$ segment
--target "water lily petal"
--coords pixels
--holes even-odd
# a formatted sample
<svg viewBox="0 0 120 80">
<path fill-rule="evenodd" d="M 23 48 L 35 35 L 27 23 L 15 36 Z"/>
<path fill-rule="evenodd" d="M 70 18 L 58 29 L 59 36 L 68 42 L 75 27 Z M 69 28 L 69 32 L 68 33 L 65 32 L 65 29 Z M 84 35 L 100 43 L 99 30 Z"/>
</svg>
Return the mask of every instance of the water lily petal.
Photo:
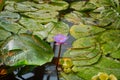
<svg viewBox="0 0 120 80">
<path fill-rule="evenodd" d="M 65 42 L 68 38 L 67 36 L 60 34 L 56 34 L 58 35 L 54 36 L 54 38 L 53 38 L 57 45 L 58 44 L 64 44 Z"/>
</svg>

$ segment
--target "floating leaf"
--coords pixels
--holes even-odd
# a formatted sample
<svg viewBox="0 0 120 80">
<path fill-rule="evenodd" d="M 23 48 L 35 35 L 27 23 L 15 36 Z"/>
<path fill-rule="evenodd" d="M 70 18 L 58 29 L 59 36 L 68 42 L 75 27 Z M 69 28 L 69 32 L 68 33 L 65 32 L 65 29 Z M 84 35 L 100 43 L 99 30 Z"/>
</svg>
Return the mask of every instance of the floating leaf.
<svg viewBox="0 0 120 80">
<path fill-rule="evenodd" d="M 35 31 L 40 31 L 44 29 L 44 26 L 38 21 L 34 19 L 23 17 L 22 17 L 19 22 L 20 22 L 20 24 L 24 26 L 26 29 L 34 32 Z"/>
<path fill-rule="evenodd" d="M 116 59 L 120 59 L 120 50 L 115 50 L 117 51 L 113 51 L 110 55 L 111 57 Z"/>
<path fill-rule="evenodd" d="M 74 2 L 71 4 L 71 8 L 72 8 L 79 11 L 87 11 L 95 9 L 97 7 L 95 5 L 89 2 L 85 1 L 77 1 L 79 2 Z"/>
<path fill-rule="evenodd" d="M 2 29 L 0 29 L 0 42 L 6 39 L 10 36 L 11 36 L 11 33 L 8 32 Z"/>
<path fill-rule="evenodd" d="M 95 64 L 90 66 L 85 66 L 87 67 L 83 66 L 85 67 L 76 67 L 78 71 L 77 74 L 79 77 L 83 78 L 83 80 L 91 80 L 92 76 L 93 76 L 100 72 L 105 72 L 109 74 L 114 74 L 119 80 L 120 76 L 119 74 L 120 70 L 119 67 L 120 69 L 120 62 L 117 62 L 111 59 L 104 57 L 102 57 L 99 62 Z"/>
<path fill-rule="evenodd" d="M 120 30 L 108 30 L 104 32 L 100 37 L 104 42 L 112 41 L 119 40 L 120 38 Z"/>
<path fill-rule="evenodd" d="M 74 41 L 72 45 L 73 45 L 73 48 L 86 48 L 90 47 L 95 46 L 97 42 L 94 37 L 83 37 L 85 38 L 80 38 L 75 41 Z"/>
<path fill-rule="evenodd" d="M 79 24 L 82 20 L 82 16 L 83 16 L 85 15 L 77 11 L 72 11 L 72 12 L 65 15 L 64 17 L 66 20 L 75 24 Z"/>
<path fill-rule="evenodd" d="M 81 60 L 78 59 L 78 61 L 74 60 L 73 63 L 74 66 L 86 66 L 97 63 L 101 56 L 101 54 L 99 54 L 95 56 L 94 57 L 89 59 Z"/>
<path fill-rule="evenodd" d="M 10 23 L 5 20 L 0 19 L 0 28 L 4 29 L 4 30 L 14 33 L 20 32 L 18 31 L 22 28 L 24 28 L 22 26 L 16 23 Z"/>
<path fill-rule="evenodd" d="M 43 38 L 47 38 L 47 41 L 50 42 L 54 41 L 53 38 L 55 35 L 60 34 L 67 35 L 69 30 L 69 27 L 66 23 L 62 22 L 51 22 L 45 25 L 45 29 L 44 30 L 39 32 L 40 36 L 41 34 Z"/>
<path fill-rule="evenodd" d="M 37 11 L 38 9 L 33 7 L 33 6 L 27 4 L 26 5 L 24 1 L 24 3 L 20 2 L 21 3 L 15 3 L 14 6 L 15 10 L 19 11 L 17 12 L 22 12 L 33 11 Z"/>
<path fill-rule="evenodd" d="M 55 11 L 51 12 L 50 10 L 38 10 L 40 11 L 32 12 L 27 12 L 23 14 L 25 15 L 32 18 L 39 19 L 44 19 L 55 18 L 58 14 L 59 13 Z"/>
<path fill-rule="evenodd" d="M 108 41 L 108 42 L 101 45 L 101 48 L 104 54 L 109 54 L 114 53 L 119 50 L 120 46 L 119 47 L 120 43 L 117 41 Z"/>
<path fill-rule="evenodd" d="M 60 78 L 61 80 L 74 80 L 75 79 L 75 80 L 83 80 L 83 79 L 75 75 L 75 74 L 66 74 L 62 72 L 60 74 L 61 75 Z M 63 76 L 61 77 L 61 76 Z M 64 77 L 62 78 L 62 77 Z"/>
<path fill-rule="evenodd" d="M 27 35 L 16 35 L 12 37 L 11 37 L 6 44 L 3 45 L 1 49 L 2 49 L 2 56 L 4 56 L 3 59 L 4 57 L 3 62 L 7 65 L 12 66 L 27 65 L 41 65 L 46 63 L 47 62 L 51 61 L 52 57 L 53 57 L 53 53 L 51 48 L 47 43 L 43 41 L 39 38 L 35 36 Z"/>
<path fill-rule="evenodd" d="M 20 17 L 21 16 L 17 13 L 15 13 L 7 11 L 2 11 L 0 14 L 0 18 L 5 20 L 9 22 L 15 22 L 19 21 Z"/>
<path fill-rule="evenodd" d="M 71 35 L 76 38 L 77 38 L 77 39 L 82 37 L 91 36 L 96 34 L 105 30 L 104 28 L 100 28 L 96 26 L 86 25 L 82 24 L 81 22 L 79 25 L 73 25 L 70 30 Z"/>
<path fill-rule="evenodd" d="M 58 11 L 67 9 L 69 5 L 68 4 L 67 2 L 63 1 L 52 1 L 49 3 L 44 3 L 36 4 L 32 3 L 31 5 L 41 10 L 47 10 Z"/>
<path fill-rule="evenodd" d="M 14 4 L 17 2 L 13 1 L 7 1 L 5 2 L 6 6 L 4 8 L 5 10 L 13 12 L 18 12 L 16 9 L 15 11 Z"/>
</svg>

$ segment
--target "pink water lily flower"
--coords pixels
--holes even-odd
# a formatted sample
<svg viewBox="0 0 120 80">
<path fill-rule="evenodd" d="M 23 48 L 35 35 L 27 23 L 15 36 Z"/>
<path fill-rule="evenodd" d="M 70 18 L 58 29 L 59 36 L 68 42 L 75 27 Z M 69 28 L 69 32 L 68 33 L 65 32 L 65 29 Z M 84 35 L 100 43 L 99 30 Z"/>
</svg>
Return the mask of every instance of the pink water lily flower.
<svg viewBox="0 0 120 80">
<path fill-rule="evenodd" d="M 57 34 L 57 35 L 53 37 L 53 38 L 56 43 L 56 45 L 64 44 L 65 42 L 68 38 L 68 37 L 62 34 Z"/>
</svg>

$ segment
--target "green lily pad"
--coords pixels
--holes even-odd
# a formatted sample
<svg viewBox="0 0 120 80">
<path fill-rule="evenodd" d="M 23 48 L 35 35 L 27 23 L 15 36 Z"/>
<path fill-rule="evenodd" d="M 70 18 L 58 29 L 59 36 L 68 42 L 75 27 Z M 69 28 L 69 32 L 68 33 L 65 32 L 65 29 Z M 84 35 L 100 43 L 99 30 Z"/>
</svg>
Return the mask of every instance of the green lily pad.
<svg viewBox="0 0 120 80">
<path fill-rule="evenodd" d="M 98 55 L 94 57 L 89 59 L 81 60 L 78 59 L 78 61 L 76 60 L 73 61 L 73 65 L 76 66 L 86 66 L 91 65 L 97 63 L 101 56 L 101 54 L 98 54 Z"/>
<path fill-rule="evenodd" d="M 10 11 L 13 12 L 18 12 L 16 9 L 15 11 L 14 4 L 17 2 L 13 1 L 6 1 L 5 3 L 6 7 L 5 5 L 4 10 Z"/>
<path fill-rule="evenodd" d="M 2 29 L 0 29 L 0 42 L 6 39 L 10 36 L 11 36 L 11 33 L 8 32 Z"/>
<path fill-rule="evenodd" d="M 25 1 L 24 3 L 22 2 L 18 2 L 20 3 L 15 3 L 14 6 L 15 10 L 17 10 L 19 12 L 24 12 L 33 11 L 37 11 L 38 9 L 33 7 L 32 5 L 25 4 Z"/>
<path fill-rule="evenodd" d="M 63 1 L 52 1 L 49 3 L 44 3 L 34 4 L 34 3 L 31 5 L 39 9 L 40 10 L 47 10 L 58 11 L 67 9 L 69 5 L 67 2 Z"/>
<path fill-rule="evenodd" d="M 66 23 L 62 22 L 51 22 L 45 25 L 45 29 L 44 30 L 39 32 L 39 36 L 40 35 L 44 38 L 48 38 L 46 40 L 49 42 L 53 42 L 54 41 L 53 38 L 55 35 L 60 34 L 67 35 L 69 31 L 69 27 Z"/>
<path fill-rule="evenodd" d="M 16 23 L 12 23 L 5 21 L 7 20 L 1 20 L 0 18 L 0 28 L 1 28 L 7 31 L 14 33 L 18 33 L 21 28 L 22 28 L 24 27 Z"/>
<path fill-rule="evenodd" d="M 109 26 L 105 27 L 108 29 L 111 29 L 120 30 L 120 23 L 119 25 L 120 21 L 119 19 L 115 19 L 117 20 Z"/>
<path fill-rule="evenodd" d="M 120 59 L 120 50 L 117 50 L 113 52 L 110 54 L 111 57 L 116 59 Z"/>
<path fill-rule="evenodd" d="M 82 20 L 81 18 L 85 15 L 84 14 L 77 11 L 72 11 L 72 12 L 65 15 L 64 17 L 66 20 L 75 24 L 79 24 Z"/>
<path fill-rule="evenodd" d="M 109 41 L 101 45 L 101 49 L 103 52 L 103 54 L 108 55 L 113 58 L 115 58 L 120 59 L 119 52 L 120 52 L 119 48 L 120 50 L 120 44 L 119 40 L 115 40 L 113 41 Z"/>
<path fill-rule="evenodd" d="M 19 22 L 20 22 L 20 24 L 24 26 L 27 30 L 34 31 L 40 31 L 44 29 L 44 26 L 38 21 L 30 18 L 22 17 Z"/>
<path fill-rule="evenodd" d="M 70 57 L 73 61 L 76 60 L 74 61 L 85 60 L 90 59 L 94 57 L 100 53 L 101 53 L 100 46 L 98 45 L 93 46 L 88 48 L 72 48 L 68 50 L 64 53 L 64 57 Z M 81 63 L 81 65 L 82 65 L 82 64 Z"/>
<path fill-rule="evenodd" d="M 120 30 L 108 30 L 104 32 L 100 37 L 104 42 L 112 41 L 116 40 L 120 40 L 120 35 L 119 37 L 120 33 Z"/>
<path fill-rule="evenodd" d="M 98 26 L 85 25 L 81 23 L 78 25 L 73 25 L 70 30 L 71 35 L 77 39 L 82 37 L 91 36 L 92 36 L 105 30 L 104 28 L 96 27 Z"/>
<path fill-rule="evenodd" d="M 28 65 L 42 65 L 46 63 L 46 62 L 50 62 L 53 56 L 53 53 L 51 48 L 47 43 L 43 41 L 39 38 L 37 36 L 33 36 L 25 34 L 23 35 L 16 35 L 8 39 L 8 42 L 7 42 L 3 45 L 1 49 L 2 49 L 2 56 L 4 55 L 3 59 L 4 57 L 3 61 L 6 65 L 13 66 Z"/>
<path fill-rule="evenodd" d="M 63 80 L 84 80 L 76 75 L 75 74 L 75 73 L 70 74 L 66 74 L 63 72 L 61 72 L 60 75 L 60 79 Z M 61 78 L 61 76 L 62 76 L 62 77 Z"/>
<path fill-rule="evenodd" d="M 50 10 L 38 10 L 40 11 L 31 12 L 27 12 L 23 14 L 29 17 L 37 19 L 44 19 L 55 18 L 58 14 L 59 13 L 55 11 L 51 12 Z"/>
<path fill-rule="evenodd" d="M 95 5 L 89 2 L 83 1 L 77 1 L 79 2 L 74 2 L 71 4 L 71 8 L 72 8 L 79 11 L 87 11 L 95 9 L 97 7 Z"/>
<path fill-rule="evenodd" d="M 120 66 L 120 62 L 115 61 L 112 59 L 105 57 L 101 57 L 98 63 L 94 64 L 90 66 L 76 66 L 75 68 L 77 71 L 77 73 L 69 73 L 75 75 L 76 75 L 80 78 L 82 78 L 82 80 L 91 80 L 92 77 L 100 72 L 104 72 L 110 74 L 114 74 L 119 80 L 120 78 L 120 73 L 119 75 L 120 69 L 119 70 Z"/>
<path fill-rule="evenodd" d="M 84 38 L 80 38 L 73 42 L 72 46 L 75 48 L 86 48 L 90 47 L 95 46 L 97 42 L 94 37 L 82 37 Z"/>
<path fill-rule="evenodd" d="M 25 28 L 26 29 L 21 29 L 21 34 L 22 32 L 26 33 L 27 31 L 30 32 L 31 32 L 31 34 L 39 36 L 42 40 L 43 39 L 48 36 L 46 34 L 44 31 L 46 29 L 44 25 L 40 24 L 42 23 L 38 21 L 40 20 L 36 20 L 31 18 L 22 17 L 20 21 L 19 20 L 20 24 L 22 24 Z M 44 32 L 43 34 L 41 33 Z M 48 31 L 49 33 L 49 30 Z"/>
<path fill-rule="evenodd" d="M 0 18 L 5 20 L 9 22 L 15 22 L 19 21 L 20 17 L 21 16 L 17 13 L 15 13 L 7 11 L 2 11 L 0 14 Z"/>
</svg>

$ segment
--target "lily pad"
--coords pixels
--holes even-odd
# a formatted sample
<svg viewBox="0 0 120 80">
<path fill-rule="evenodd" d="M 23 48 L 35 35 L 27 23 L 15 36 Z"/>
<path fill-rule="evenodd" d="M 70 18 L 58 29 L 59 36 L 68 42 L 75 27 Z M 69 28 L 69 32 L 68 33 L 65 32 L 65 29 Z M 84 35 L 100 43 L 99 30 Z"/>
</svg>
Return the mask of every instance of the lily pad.
<svg viewBox="0 0 120 80">
<path fill-rule="evenodd" d="M 101 45 L 101 49 L 103 52 L 103 54 L 108 55 L 113 58 L 115 58 L 120 59 L 119 52 L 120 52 L 119 48 L 120 50 L 120 44 L 119 40 L 113 40 L 115 41 L 110 40 L 112 41 L 107 41 L 107 42 Z"/>
<path fill-rule="evenodd" d="M 59 12 L 54 11 L 52 12 L 49 10 L 38 10 L 40 11 L 32 12 L 27 12 L 23 14 L 25 15 L 32 18 L 39 19 L 48 19 L 46 18 L 50 19 L 48 18 L 53 18 L 57 17 L 58 13 Z"/>
<path fill-rule="evenodd" d="M 11 36 L 11 33 L 8 32 L 2 29 L 0 29 L 0 42 L 6 39 L 10 36 Z"/>
<path fill-rule="evenodd" d="M 4 10 L 10 11 L 13 12 L 18 12 L 16 9 L 15 11 L 14 4 L 17 2 L 13 1 L 7 1 L 5 2 L 6 6 L 4 6 Z"/>
<path fill-rule="evenodd" d="M 46 29 L 44 25 L 40 24 L 42 23 L 38 21 L 40 20 L 36 20 L 31 18 L 22 17 L 20 21 L 19 21 L 21 25 L 22 25 L 26 28 L 25 29 L 21 29 L 21 33 L 24 32 L 24 33 L 28 32 L 34 35 L 36 35 L 40 37 L 42 39 L 43 39 L 48 36 L 44 33 L 43 35 L 42 32 Z M 49 31 L 48 30 L 48 32 L 49 32 Z"/>
<path fill-rule="evenodd" d="M 72 48 L 86 48 L 90 47 L 95 46 L 97 42 L 95 38 L 93 37 L 82 37 L 84 38 L 80 38 L 73 42 L 72 46 L 74 47 Z"/>
<path fill-rule="evenodd" d="M 82 37 L 91 36 L 92 36 L 101 32 L 105 30 L 104 28 L 96 27 L 98 26 L 85 25 L 81 23 L 78 25 L 73 25 L 70 30 L 71 35 L 77 39 Z"/>
<path fill-rule="evenodd" d="M 105 57 L 101 57 L 99 61 L 99 62 L 96 63 L 90 66 L 79 66 L 73 67 L 78 71 L 75 73 L 70 73 L 69 76 L 71 74 L 76 75 L 80 78 L 82 78 L 82 80 L 91 80 L 92 77 L 100 72 L 104 72 L 109 74 L 113 74 L 118 78 L 116 79 L 120 79 L 120 74 L 119 76 L 120 68 L 119 70 L 120 66 L 120 62 L 118 62 L 112 59 Z"/>
<path fill-rule="evenodd" d="M 6 65 L 13 66 L 28 65 L 42 65 L 46 63 L 47 62 L 51 61 L 52 57 L 53 57 L 53 53 L 51 48 L 47 43 L 43 41 L 39 38 L 37 36 L 33 36 L 25 34 L 21 35 L 17 35 L 13 36 L 10 38 L 9 38 L 8 42 L 7 42 L 3 45 L 1 49 L 2 49 L 2 56 L 4 55 L 3 59 L 4 57 L 3 61 Z"/>
<path fill-rule="evenodd" d="M 61 72 L 60 75 L 61 75 L 60 78 L 62 80 L 84 80 L 76 75 L 75 74 L 75 73 L 70 74 L 66 74 L 63 72 Z M 61 76 L 62 76 L 62 77 L 61 78 Z"/>
<path fill-rule="evenodd" d="M 44 30 L 39 32 L 40 36 L 41 34 L 44 39 L 45 37 L 48 42 L 53 42 L 54 41 L 53 38 L 55 35 L 60 34 L 67 35 L 69 31 L 69 27 L 66 23 L 62 22 L 51 22 L 45 25 L 45 29 Z"/>
<path fill-rule="evenodd" d="M 87 66 L 97 63 L 101 56 L 101 54 L 97 54 L 99 55 L 93 57 L 93 58 L 83 60 L 79 60 L 78 58 L 78 60 L 74 60 L 73 63 L 74 66 Z"/>
<path fill-rule="evenodd" d="M 24 4 L 21 2 L 17 3 L 15 3 L 14 6 L 15 10 L 17 10 L 19 12 L 24 12 L 33 11 L 37 11 L 38 9 L 33 7 L 33 6 L 27 4 L 26 5 L 24 1 Z"/>
<path fill-rule="evenodd" d="M 58 11 L 67 9 L 69 5 L 67 2 L 63 1 L 52 1 L 49 3 L 44 3 L 34 4 L 34 3 L 31 5 L 39 9 L 40 10 L 45 10 Z"/>
<path fill-rule="evenodd" d="M 5 20 L 1 20 L 0 18 L 0 28 L 1 28 L 7 31 L 14 33 L 18 33 L 21 28 L 22 28 L 24 27 L 16 23 L 10 23 Z"/>
<path fill-rule="evenodd" d="M 24 26 L 27 30 L 34 31 L 40 31 L 44 29 L 44 26 L 38 21 L 30 18 L 22 17 L 19 22 L 20 22 L 20 24 Z"/>
<path fill-rule="evenodd" d="M 113 52 L 110 54 L 111 57 L 116 59 L 120 59 L 120 50 L 117 50 Z"/>
<path fill-rule="evenodd" d="M 74 2 L 71 4 L 71 8 L 72 8 L 79 11 L 87 11 L 95 9 L 97 7 L 95 5 L 89 2 L 85 1 L 77 1 L 79 2 Z"/>
<path fill-rule="evenodd" d="M 120 30 L 108 30 L 104 32 L 100 37 L 104 42 L 112 41 L 119 40 L 120 40 Z"/>
<path fill-rule="evenodd" d="M 7 11 L 2 11 L 0 14 L 0 18 L 5 20 L 9 22 L 15 22 L 19 21 L 20 17 L 21 16 L 17 13 L 15 13 Z"/>
<path fill-rule="evenodd" d="M 89 48 L 72 48 L 68 50 L 64 53 L 64 57 L 68 57 L 72 59 L 74 62 L 74 60 L 77 61 L 81 60 L 85 60 L 93 58 L 100 53 L 101 53 L 100 48 L 100 47 L 98 44 L 97 46 L 93 46 Z M 82 65 L 82 64 L 81 63 L 81 65 Z"/>
<path fill-rule="evenodd" d="M 72 12 L 65 15 L 64 17 L 66 20 L 75 24 L 79 24 L 82 20 L 82 18 L 84 15 L 84 14 L 77 11 L 72 11 Z"/>
</svg>

